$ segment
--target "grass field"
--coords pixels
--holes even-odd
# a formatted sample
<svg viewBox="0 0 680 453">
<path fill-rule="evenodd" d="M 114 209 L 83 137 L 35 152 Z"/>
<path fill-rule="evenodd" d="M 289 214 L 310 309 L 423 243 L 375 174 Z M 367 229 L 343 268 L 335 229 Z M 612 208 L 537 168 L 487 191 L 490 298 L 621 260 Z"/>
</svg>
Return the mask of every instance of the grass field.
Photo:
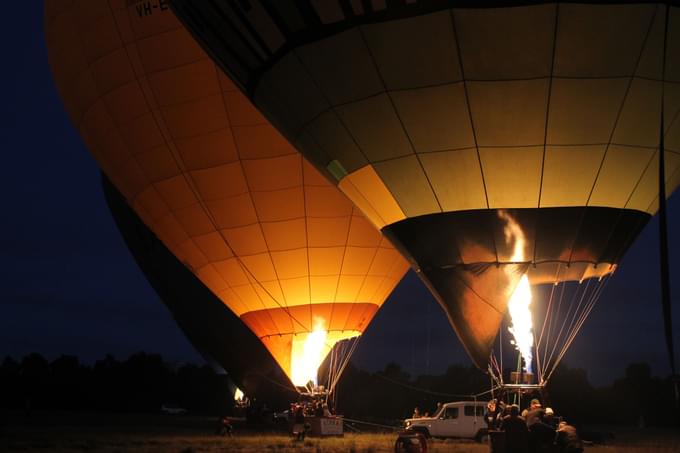
<svg viewBox="0 0 680 453">
<path fill-rule="evenodd" d="M 211 435 L 212 419 L 193 417 L 168 417 L 119 415 L 63 416 L 52 415 L 14 423 L 10 420 L 0 430 L 0 452 L 25 452 L 29 453 L 60 452 L 91 452 L 113 453 L 118 452 L 161 453 L 237 452 L 318 453 L 363 452 L 382 453 L 393 452 L 396 433 L 347 434 L 342 438 L 307 439 L 303 441 L 294 441 L 283 433 L 259 433 L 240 429 L 231 439 Z M 609 445 L 587 447 L 587 453 L 680 453 L 680 435 L 671 431 L 645 430 L 641 431 L 617 431 L 613 442 Z M 431 440 L 429 451 L 438 453 L 449 452 L 488 453 L 489 446 L 468 441 L 450 440 Z"/>
</svg>

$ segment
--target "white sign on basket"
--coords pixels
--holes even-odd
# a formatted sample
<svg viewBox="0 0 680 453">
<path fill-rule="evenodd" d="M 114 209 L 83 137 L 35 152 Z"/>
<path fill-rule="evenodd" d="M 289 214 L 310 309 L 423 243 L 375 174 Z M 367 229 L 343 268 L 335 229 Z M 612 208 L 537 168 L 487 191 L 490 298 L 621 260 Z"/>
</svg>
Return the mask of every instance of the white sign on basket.
<svg viewBox="0 0 680 453">
<path fill-rule="evenodd" d="M 342 418 L 320 418 L 321 425 L 320 423 L 321 431 L 321 435 L 343 435 L 343 425 Z"/>
</svg>

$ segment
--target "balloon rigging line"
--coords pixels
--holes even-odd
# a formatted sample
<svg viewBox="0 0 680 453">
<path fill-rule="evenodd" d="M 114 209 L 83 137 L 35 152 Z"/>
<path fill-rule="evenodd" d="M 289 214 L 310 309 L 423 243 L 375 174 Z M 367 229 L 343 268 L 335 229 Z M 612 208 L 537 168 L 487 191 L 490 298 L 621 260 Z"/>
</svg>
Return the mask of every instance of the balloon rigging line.
<svg viewBox="0 0 680 453">
<path fill-rule="evenodd" d="M 546 318 L 550 312 L 550 311 L 554 297 L 555 288 L 559 285 L 553 284 L 551 288 L 549 299 L 548 306 L 546 310 Z M 539 340 L 538 340 L 536 348 L 540 348 L 545 331 L 546 325 L 545 321 L 542 325 L 541 332 L 539 336 Z M 559 274 L 561 263 L 559 263 L 556 275 L 556 281 Z"/>
<path fill-rule="evenodd" d="M 335 387 L 335 383 L 336 377 L 342 365 L 343 360 L 347 355 L 347 347 L 346 343 L 352 339 L 347 340 L 338 342 L 336 344 L 331 352 L 331 358 L 327 382 L 328 393 L 332 393 Z M 337 357 L 340 356 L 340 359 Z"/>
<path fill-rule="evenodd" d="M 544 363 L 544 366 L 549 367 L 553 359 L 556 349 L 562 338 L 562 334 L 568 318 L 574 305 L 576 299 L 582 286 L 580 283 L 572 295 L 568 305 L 567 311 L 563 318 L 562 324 L 561 324 L 559 332 L 552 342 L 552 347 L 549 355 L 547 359 Z M 565 282 L 564 281 L 563 285 L 565 286 L 569 283 Z M 559 309 L 555 315 L 560 314 Z"/>
<path fill-rule="evenodd" d="M 573 330 L 558 359 L 558 363 L 567 351 L 573 341 L 583 325 L 585 321 L 594 307 L 607 284 L 609 280 L 609 279 L 601 281 L 597 288 L 595 293 L 592 296 L 587 307 L 582 314 L 577 324 Z"/>
<path fill-rule="evenodd" d="M 330 384 L 334 367 L 335 358 L 336 354 L 336 348 L 340 347 L 339 346 L 339 342 L 331 351 L 329 361 L 329 367 L 327 381 L 326 385 L 329 389 L 330 388 Z"/>
<path fill-rule="evenodd" d="M 560 333 L 554 344 L 556 346 L 563 342 L 568 336 L 568 334 L 571 330 L 588 291 L 592 279 L 587 279 L 585 286 L 581 283 L 578 284 L 577 290 L 566 314 L 563 320 L 562 326 L 560 330 Z M 581 288 L 583 289 L 577 305 L 573 305 L 573 301 L 577 299 L 578 293 Z M 564 331 L 564 328 L 567 324 L 571 314 L 571 319 L 569 322 L 569 327 Z M 564 333 L 566 337 L 561 336 Z M 551 353 L 551 359 L 552 357 L 552 351 Z"/>
<path fill-rule="evenodd" d="M 564 339 L 561 335 L 562 331 L 560 331 L 560 336 L 555 341 L 555 347 L 560 346 L 559 352 L 554 356 L 555 348 L 552 350 L 549 361 L 545 364 L 548 377 L 553 373 L 551 371 L 555 369 L 569 346 L 568 340 L 571 335 L 573 326 L 577 316 L 581 316 L 580 308 L 587 290 L 589 288 L 585 288 L 581 296 L 579 303 L 575 309 L 568 327 Z M 567 312 L 563 325 L 566 325 L 569 315 Z M 557 358 L 553 361 L 553 357 Z"/>
<path fill-rule="evenodd" d="M 546 381 L 551 377 L 554 372 L 575 339 L 577 335 L 599 299 L 610 279 L 605 277 L 599 279 L 594 291 L 590 295 L 587 302 L 581 311 L 575 324 L 570 329 L 570 331 L 563 344 L 560 352 L 548 371 L 548 376 Z"/>
<path fill-rule="evenodd" d="M 355 339 L 350 347 L 350 351 L 345 356 L 342 364 L 335 376 L 335 379 L 331 386 L 331 389 L 334 390 L 338 382 L 340 377 L 343 373 L 350 361 L 351 357 L 355 351 L 362 336 L 360 335 L 354 338 Z"/>
<path fill-rule="evenodd" d="M 559 285 L 559 295 L 556 302 L 555 302 L 554 298 L 549 311 L 546 312 L 546 317 L 544 321 L 544 325 L 547 324 L 546 334 L 544 344 L 542 341 L 538 348 L 545 346 L 542 351 L 543 352 L 537 350 L 537 354 L 541 353 L 540 354 L 542 358 L 541 362 L 544 366 L 547 361 L 548 357 L 547 356 L 548 346 L 552 337 L 552 329 L 554 321 L 553 313 L 559 312 L 564 294 L 564 290 L 565 286 L 563 282 L 563 284 Z"/>
<path fill-rule="evenodd" d="M 548 346 L 551 342 L 553 326 L 555 321 L 553 313 L 559 313 L 561 309 L 562 302 L 564 298 L 566 284 L 564 281 L 560 286 L 560 294 L 557 302 L 557 306 L 555 309 L 555 304 L 553 304 L 553 310 L 550 311 L 549 316 L 549 321 L 546 340 L 545 343 L 545 347 L 543 351 L 543 358 L 542 362 L 544 367 L 547 367 L 548 358 L 547 354 Z"/>
<path fill-rule="evenodd" d="M 540 348 L 545 330 L 546 324 L 545 320 L 542 324 L 541 332 L 539 336 L 539 339 L 536 345 L 536 356 L 538 375 L 538 381 L 542 382 L 543 375 L 543 371 L 540 350 Z M 546 318 L 550 316 L 551 310 L 552 305 L 554 297 L 555 289 L 557 285 L 553 284 L 551 288 L 548 305 L 546 311 Z M 559 274 L 561 263 L 558 266 L 556 273 L 556 280 Z"/>
<path fill-rule="evenodd" d="M 591 295 L 585 307 L 580 314 L 577 323 L 572 327 L 570 327 L 570 333 L 566 339 L 563 347 L 556 361 L 558 364 L 574 340 L 578 332 L 582 326 L 596 303 L 599 299 L 599 297 L 608 280 L 599 280 L 595 290 Z"/>
<path fill-rule="evenodd" d="M 346 425 L 348 423 L 346 422 L 356 423 L 365 425 L 378 427 L 390 429 L 394 431 L 402 429 L 401 428 L 401 426 L 394 426 L 379 424 L 371 422 L 362 421 L 354 419 L 350 419 L 345 417 L 343 417 L 343 421 Z M 358 429 L 354 427 L 350 425 L 349 425 L 351 429 Z M 356 430 L 359 431 L 360 433 L 360 430 Z"/>
<path fill-rule="evenodd" d="M 491 381 L 491 389 L 493 390 L 494 388 L 502 387 L 503 384 L 502 379 L 502 374 L 498 368 L 496 362 L 495 366 L 496 372 L 494 372 L 494 370 L 490 364 L 488 367 L 488 371 Z M 492 354 L 491 358 L 495 360 L 495 358 Z M 495 382 L 496 383 L 496 387 L 492 384 Z"/>
<path fill-rule="evenodd" d="M 547 307 L 546 310 L 545 320 L 542 324 L 541 329 L 536 346 L 537 352 L 541 347 L 548 322 L 550 321 L 551 309 L 554 297 L 555 290 L 556 284 L 551 284 L 552 288 L 551 289 Z M 537 355 L 537 359 L 540 359 L 540 355 Z"/>
</svg>

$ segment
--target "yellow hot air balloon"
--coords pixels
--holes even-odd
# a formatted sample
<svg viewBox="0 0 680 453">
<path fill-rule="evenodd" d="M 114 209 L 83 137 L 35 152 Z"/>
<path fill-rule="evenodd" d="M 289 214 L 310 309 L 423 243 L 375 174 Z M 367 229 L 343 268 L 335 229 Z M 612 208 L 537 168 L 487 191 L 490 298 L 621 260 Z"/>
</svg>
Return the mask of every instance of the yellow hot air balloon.
<svg viewBox="0 0 680 453">
<path fill-rule="evenodd" d="M 529 2 L 510 7 L 471 2 L 271 2 L 262 0 L 198 2 L 175 0 L 172 6 L 193 34 L 285 136 L 357 205 L 400 248 L 449 315 L 450 321 L 476 364 L 484 369 L 509 301 L 521 280 L 525 296 L 530 283 L 601 280 L 611 273 L 633 239 L 658 208 L 660 135 L 665 136 L 665 174 L 666 196 L 680 183 L 680 10 L 675 4 L 591 2 L 585 4 Z M 574 327 L 582 324 L 580 316 L 573 320 Z"/>
<path fill-rule="evenodd" d="M 359 336 L 409 267 L 400 255 L 340 191 L 331 185 L 275 130 L 206 55 L 163 2 L 86 0 L 69 2 L 46 1 L 46 32 L 50 63 L 56 83 L 69 114 L 99 165 L 131 206 L 166 246 L 260 338 L 295 386 L 316 380 L 317 368 L 337 341 Z"/>
</svg>

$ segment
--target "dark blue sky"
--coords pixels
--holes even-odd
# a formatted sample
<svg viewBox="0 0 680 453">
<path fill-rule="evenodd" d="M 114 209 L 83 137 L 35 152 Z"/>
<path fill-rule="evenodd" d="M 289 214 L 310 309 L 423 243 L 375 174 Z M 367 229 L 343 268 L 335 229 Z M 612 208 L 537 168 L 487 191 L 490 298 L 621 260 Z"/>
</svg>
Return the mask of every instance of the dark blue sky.
<svg viewBox="0 0 680 453">
<path fill-rule="evenodd" d="M 87 362 L 111 353 L 122 358 L 136 351 L 159 352 L 172 361 L 203 361 L 184 337 L 135 264 L 113 222 L 101 190 L 98 170 L 66 115 L 50 76 L 44 40 L 42 2 L 26 1 L 5 4 L 0 42 L 4 62 L 0 77 L 0 146 L 2 159 L 0 189 L 3 214 L 0 223 L 0 356 L 11 355 L 17 358 L 35 350 L 52 359 L 62 353 L 78 355 Z M 570 365 L 587 368 L 591 381 L 601 385 L 622 374 L 627 364 L 636 361 L 649 361 L 655 374 L 666 375 L 669 370 L 663 335 L 659 293 L 657 223 L 655 217 L 632 246 L 564 361 Z M 354 358 L 357 365 L 372 370 L 382 368 L 388 361 L 397 361 L 411 373 L 440 372 L 452 363 L 470 364 L 442 311 L 413 273 L 409 273 L 385 304 L 363 338 Z M 669 223 L 676 346 L 680 341 L 680 237 L 680 202 L 677 194 L 669 201 Z"/>
</svg>

